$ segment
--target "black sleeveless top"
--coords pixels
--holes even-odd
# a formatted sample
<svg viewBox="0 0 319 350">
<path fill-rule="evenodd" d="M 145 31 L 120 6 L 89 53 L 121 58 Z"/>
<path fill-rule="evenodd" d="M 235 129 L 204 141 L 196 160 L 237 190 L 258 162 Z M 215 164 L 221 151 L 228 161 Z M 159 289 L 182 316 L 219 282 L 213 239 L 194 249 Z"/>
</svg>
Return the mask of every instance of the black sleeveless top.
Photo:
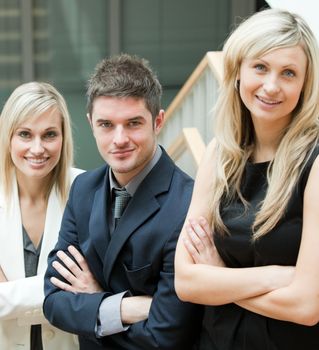
<svg viewBox="0 0 319 350">
<path fill-rule="evenodd" d="M 251 241 L 252 232 L 251 228 L 258 205 L 264 197 L 267 189 L 267 183 L 266 176 L 269 163 L 247 163 L 241 189 L 244 197 L 250 204 L 245 214 L 243 205 L 238 199 L 221 209 L 221 213 L 223 221 L 231 234 L 226 236 L 214 235 L 216 247 L 226 266 L 234 268 L 249 267 L 268 265 L 296 265 L 297 257 L 301 239 L 303 203 L 303 195 L 311 167 L 316 157 L 319 153 L 318 145 L 308 161 L 293 192 L 284 216 L 273 230 L 255 242 Z M 201 335 L 198 348 L 204 350 L 298 350 L 302 349 L 313 350 L 319 350 L 319 324 L 312 327 L 304 326 L 289 322 L 276 320 L 262 316 L 246 310 L 234 304 L 213 307 L 209 306 L 205 307 L 205 313 Z"/>
</svg>

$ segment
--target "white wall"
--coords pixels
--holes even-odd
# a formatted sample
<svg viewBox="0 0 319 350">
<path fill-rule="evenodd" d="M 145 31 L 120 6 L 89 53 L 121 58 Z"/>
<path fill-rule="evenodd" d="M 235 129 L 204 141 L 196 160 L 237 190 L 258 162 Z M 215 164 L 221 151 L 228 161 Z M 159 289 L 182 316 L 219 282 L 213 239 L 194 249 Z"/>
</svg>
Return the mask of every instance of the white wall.
<svg viewBox="0 0 319 350">
<path fill-rule="evenodd" d="M 285 9 L 289 11 L 297 13 L 301 16 L 306 20 L 316 36 L 319 41 L 319 23 L 318 19 L 319 9 L 319 0 L 267 0 L 268 4 L 273 8 L 280 8 Z"/>
</svg>

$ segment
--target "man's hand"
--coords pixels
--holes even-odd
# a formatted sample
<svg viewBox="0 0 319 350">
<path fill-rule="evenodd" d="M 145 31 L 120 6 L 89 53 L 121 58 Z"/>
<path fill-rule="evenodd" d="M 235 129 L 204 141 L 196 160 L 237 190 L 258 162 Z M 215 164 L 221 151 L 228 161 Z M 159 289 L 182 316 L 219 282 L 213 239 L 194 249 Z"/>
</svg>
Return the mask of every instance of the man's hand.
<svg viewBox="0 0 319 350">
<path fill-rule="evenodd" d="M 103 290 L 100 286 L 91 272 L 86 261 L 79 251 L 73 246 L 69 246 L 68 249 L 69 253 L 73 256 L 77 263 L 76 263 L 66 254 L 62 251 L 58 251 L 57 254 L 58 258 L 63 262 L 64 266 L 58 261 L 54 261 L 52 264 L 53 268 L 69 283 L 66 283 L 55 277 L 51 277 L 50 281 L 57 287 L 63 290 L 75 293 L 93 293 L 102 292 Z"/>
<path fill-rule="evenodd" d="M 148 296 L 135 296 L 131 297 L 126 297 L 122 299 L 121 308 L 121 319 L 123 324 L 132 324 L 137 322 L 142 321 L 148 318 L 151 305 L 152 301 L 152 297 Z"/>
<path fill-rule="evenodd" d="M 207 221 L 203 216 L 198 219 L 189 219 L 189 220 L 185 227 L 187 235 L 183 240 L 184 245 L 188 252 L 192 257 L 196 264 L 204 264 L 208 265 L 225 266 L 219 255 L 214 244 L 212 233 L 211 229 Z"/>
<path fill-rule="evenodd" d="M 7 282 L 7 279 L 0 265 L 0 283 L 3 282 Z"/>
</svg>

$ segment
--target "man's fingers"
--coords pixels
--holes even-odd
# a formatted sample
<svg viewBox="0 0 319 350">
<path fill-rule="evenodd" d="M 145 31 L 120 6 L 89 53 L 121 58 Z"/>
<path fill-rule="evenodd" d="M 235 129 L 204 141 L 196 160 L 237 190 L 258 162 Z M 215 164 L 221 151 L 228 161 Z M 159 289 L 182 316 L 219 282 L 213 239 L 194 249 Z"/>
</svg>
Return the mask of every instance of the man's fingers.
<svg viewBox="0 0 319 350">
<path fill-rule="evenodd" d="M 69 253 L 74 257 L 76 261 L 79 265 L 82 270 L 85 271 L 89 270 L 87 263 L 85 259 L 81 253 L 73 246 L 72 245 L 68 247 L 68 249 Z"/>
<path fill-rule="evenodd" d="M 76 293 L 76 292 L 72 286 L 62 281 L 55 277 L 51 277 L 50 280 L 52 284 L 53 284 L 60 289 L 66 291 Z"/>
<path fill-rule="evenodd" d="M 77 278 L 66 268 L 59 262 L 58 261 L 54 261 L 52 264 L 53 268 L 67 281 L 71 284 L 75 284 L 77 280 Z"/>
<path fill-rule="evenodd" d="M 68 270 L 75 276 L 79 275 L 81 272 L 81 270 L 77 264 L 64 252 L 60 250 L 60 251 L 57 252 L 57 256 L 63 263 Z"/>
</svg>

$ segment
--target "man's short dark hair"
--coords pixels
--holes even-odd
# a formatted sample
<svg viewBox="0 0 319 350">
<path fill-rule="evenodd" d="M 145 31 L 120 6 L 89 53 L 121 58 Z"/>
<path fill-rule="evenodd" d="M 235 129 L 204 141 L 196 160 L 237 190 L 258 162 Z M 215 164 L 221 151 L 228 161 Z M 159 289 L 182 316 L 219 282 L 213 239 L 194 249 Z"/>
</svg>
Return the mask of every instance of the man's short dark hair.
<svg viewBox="0 0 319 350">
<path fill-rule="evenodd" d="M 155 74 L 152 70 L 147 60 L 126 54 L 119 55 L 104 59 L 98 63 L 93 74 L 88 81 L 87 98 L 87 109 L 90 116 L 92 113 L 94 99 L 100 96 L 120 97 L 131 97 L 144 99 L 146 107 L 152 114 L 153 119 L 157 116 L 160 110 L 160 104 L 162 92 L 162 88 Z"/>
</svg>

